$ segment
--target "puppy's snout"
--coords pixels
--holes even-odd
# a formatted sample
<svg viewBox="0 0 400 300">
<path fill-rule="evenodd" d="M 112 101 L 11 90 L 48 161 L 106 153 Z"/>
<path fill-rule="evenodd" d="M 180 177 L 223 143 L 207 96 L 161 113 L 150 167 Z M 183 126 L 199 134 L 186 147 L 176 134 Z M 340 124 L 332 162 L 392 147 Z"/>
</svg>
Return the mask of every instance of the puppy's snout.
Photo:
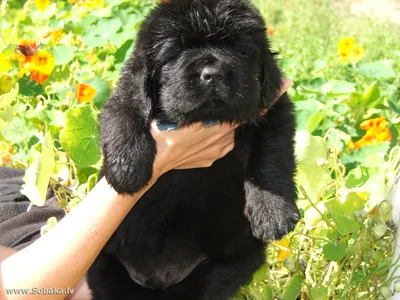
<svg viewBox="0 0 400 300">
<path fill-rule="evenodd" d="M 201 72 L 200 76 L 201 82 L 208 85 L 211 84 L 216 84 L 223 80 L 225 75 L 225 73 L 223 69 L 219 67 L 215 67 L 207 66 L 206 67 L 205 66 Z"/>
</svg>

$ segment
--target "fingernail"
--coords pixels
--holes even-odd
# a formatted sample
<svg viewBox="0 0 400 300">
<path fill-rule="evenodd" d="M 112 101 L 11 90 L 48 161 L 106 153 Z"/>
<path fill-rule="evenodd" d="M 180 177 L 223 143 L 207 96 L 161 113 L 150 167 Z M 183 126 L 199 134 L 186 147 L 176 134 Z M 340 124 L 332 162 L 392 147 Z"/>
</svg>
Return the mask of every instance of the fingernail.
<svg viewBox="0 0 400 300">
<path fill-rule="evenodd" d="M 178 128 L 178 126 L 174 124 L 162 124 L 159 122 L 158 121 L 157 126 L 160 131 L 167 131 L 167 132 L 171 130 L 177 130 Z"/>
<path fill-rule="evenodd" d="M 209 127 L 213 126 L 217 124 L 219 124 L 222 122 L 218 121 L 206 121 L 203 126 L 205 127 Z"/>
</svg>

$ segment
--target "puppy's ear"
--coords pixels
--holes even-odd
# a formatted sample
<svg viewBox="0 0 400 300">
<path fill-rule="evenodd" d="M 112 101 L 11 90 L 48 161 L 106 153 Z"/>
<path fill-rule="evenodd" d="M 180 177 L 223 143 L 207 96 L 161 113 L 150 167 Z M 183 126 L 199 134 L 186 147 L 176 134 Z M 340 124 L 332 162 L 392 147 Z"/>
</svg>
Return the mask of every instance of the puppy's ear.
<svg viewBox="0 0 400 300">
<path fill-rule="evenodd" d="M 261 53 L 261 70 L 260 74 L 261 92 L 261 104 L 263 108 L 270 108 L 277 96 L 279 92 L 282 78 L 282 76 L 277 64 L 275 57 L 278 54 L 273 52 L 268 47 Z"/>
<path fill-rule="evenodd" d="M 151 177 L 153 172 L 153 166 L 156 150 L 156 144 L 150 132 L 150 117 L 152 109 L 152 102 L 150 98 L 152 72 L 146 64 L 146 60 L 139 53 L 131 58 L 125 66 L 117 87 L 105 105 L 104 110 L 100 117 L 100 137 L 104 158 L 104 165 L 103 169 L 106 179 L 118 193 L 127 193 L 131 194 L 135 193 L 147 184 Z"/>
</svg>

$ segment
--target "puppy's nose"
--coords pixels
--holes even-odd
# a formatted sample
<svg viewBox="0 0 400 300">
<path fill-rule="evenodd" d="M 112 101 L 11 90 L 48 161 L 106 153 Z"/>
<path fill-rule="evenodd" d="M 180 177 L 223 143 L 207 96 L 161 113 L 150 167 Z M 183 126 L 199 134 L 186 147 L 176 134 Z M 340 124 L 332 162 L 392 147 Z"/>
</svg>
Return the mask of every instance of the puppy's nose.
<svg viewBox="0 0 400 300">
<path fill-rule="evenodd" d="M 202 82 L 203 82 L 206 84 L 210 84 L 214 83 L 214 84 L 219 82 L 223 80 L 224 76 L 225 75 L 223 70 L 221 68 L 206 66 L 202 71 L 200 77 Z"/>
</svg>

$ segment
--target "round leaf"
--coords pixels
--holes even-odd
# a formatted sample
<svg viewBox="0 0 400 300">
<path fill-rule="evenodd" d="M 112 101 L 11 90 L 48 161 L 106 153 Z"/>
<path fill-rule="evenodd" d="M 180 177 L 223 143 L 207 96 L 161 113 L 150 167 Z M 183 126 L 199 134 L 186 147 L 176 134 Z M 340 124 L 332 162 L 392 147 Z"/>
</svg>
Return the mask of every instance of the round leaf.
<svg viewBox="0 0 400 300">
<path fill-rule="evenodd" d="M 71 159 L 80 167 L 89 167 L 94 165 L 101 159 L 101 153 L 99 145 L 99 125 L 96 112 L 89 106 L 83 106 L 69 110 L 66 114 L 66 127 L 60 132 L 60 139 L 62 146 L 68 153 Z"/>
</svg>

